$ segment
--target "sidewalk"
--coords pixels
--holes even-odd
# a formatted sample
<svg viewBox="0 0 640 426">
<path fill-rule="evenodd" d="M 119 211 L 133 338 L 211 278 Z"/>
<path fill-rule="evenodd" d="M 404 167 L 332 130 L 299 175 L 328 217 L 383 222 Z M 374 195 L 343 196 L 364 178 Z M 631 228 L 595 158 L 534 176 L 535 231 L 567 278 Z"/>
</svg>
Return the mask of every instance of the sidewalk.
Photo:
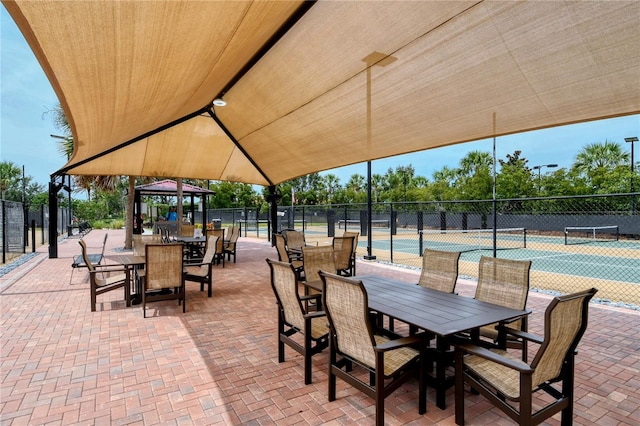
<svg viewBox="0 0 640 426">
<path fill-rule="evenodd" d="M 212 299 L 194 283 L 187 283 L 187 314 L 173 301 L 154 303 L 147 310 L 148 318 L 143 319 L 140 305 L 126 308 L 119 289 L 98 297 L 97 312 L 89 312 L 88 272 L 78 268 L 69 284 L 72 258 L 81 252 L 76 237 L 60 241 L 57 259 L 48 259 L 47 246 L 26 263 L 0 277 L 1 345 L 0 424 L 5 425 L 76 424 L 176 425 L 209 424 L 226 425 L 301 424 L 368 425 L 374 421 L 373 400 L 338 380 L 337 401 L 327 402 L 326 351 L 313 359 L 313 384 L 304 386 L 301 357 L 287 347 L 285 363 L 277 363 L 276 306 L 269 279 L 266 257 L 278 258 L 276 252 L 265 239 L 239 238 L 237 262 L 216 266 Z M 578 349 L 574 424 L 640 425 L 640 312 L 591 304 L 589 327 Z M 420 416 L 417 411 L 417 383 L 407 383 L 386 400 L 386 422 L 391 425 L 454 424 L 453 388 L 448 391 L 446 411 L 436 408 L 434 390 L 429 388 L 427 414 Z M 479 396 L 467 393 L 467 418 L 470 425 L 511 424 L 508 419 Z M 416 283 L 418 271 L 358 261 L 358 274 L 381 274 Z M 528 305 L 534 311 L 530 319 L 530 332 L 541 333 L 543 311 L 552 297 L 531 292 Z M 119 254 L 124 244 L 124 230 L 110 230 L 105 256 Z M 105 230 L 92 230 L 85 238 L 89 247 L 101 245 Z M 463 295 L 473 295 L 474 283 L 460 282 L 456 290 Z M 558 415 L 547 424 L 560 424 Z"/>
</svg>

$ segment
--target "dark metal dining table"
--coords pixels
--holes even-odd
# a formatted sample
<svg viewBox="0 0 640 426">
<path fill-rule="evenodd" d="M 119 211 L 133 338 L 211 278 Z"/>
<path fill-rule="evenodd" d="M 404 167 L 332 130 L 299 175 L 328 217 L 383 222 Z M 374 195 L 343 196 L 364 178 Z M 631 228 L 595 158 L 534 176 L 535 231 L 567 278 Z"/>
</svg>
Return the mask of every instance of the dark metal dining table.
<svg viewBox="0 0 640 426">
<path fill-rule="evenodd" d="M 188 258 L 202 258 L 204 255 L 204 248 L 206 244 L 206 237 L 204 236 L 199 237 L 187 236 L 177 236 L 173 238 L 177 242 L 181 242 L 188 247 Z"/>
<path fill-rule="evenodd" d="M 449 345 L 447 339 L 464 332 L 471 332 L 476 335 L 480 327 L 490 324 L 504 322 L 530 314 L 530 310 L 516 310 L 485 302 L 472 298 L 426 288 L 419 285 L 381 276 L 365 275 L 350 278 L 362 281 L 367 292 L 369 309 L 436 335 L 437 341 L 437 351 L 443 352 Z M 434 385 L 436 389 L 436 404 L 440 409 L 445 409 L 445 394 L 449 385 L 445 378 L 445 364 L 436 360 L 436 373 Z M 322 292 L 322 282 L 316 281 L 304 284 Z"/>
</svg>

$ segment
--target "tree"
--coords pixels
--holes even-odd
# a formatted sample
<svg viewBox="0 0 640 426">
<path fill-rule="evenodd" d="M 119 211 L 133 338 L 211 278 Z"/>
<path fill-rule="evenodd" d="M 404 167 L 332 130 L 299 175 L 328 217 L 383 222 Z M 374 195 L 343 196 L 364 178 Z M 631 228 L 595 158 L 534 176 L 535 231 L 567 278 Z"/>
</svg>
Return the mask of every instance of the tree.
<svg viewBox="0 0 640 426">
<path fill-rule="evenodd" d="M 500 165 L 500 172 L 496 177 L 496 189 L 498 198 L 519 198 L 537 196 L 531 171 L 527 166 L 528 159 L 520 158 L 521 151 L 517 150 L 512 154 L 506 154 L 506 161 L 502 159 L 498 160 Z"/>
<path fill-rule="evenodd" d="M 460 162 L 460 167 L 454 184 L 456 197 L 457 199 L 466 200 L 480 200 L 493 198 L 493 180 L 492 173 L 493 159 L 489 153 L 477 151 L 471 151 Z"/>
<path fill-rule="evenodd" d="M 578 153 L 574 162 L 573 167 L 579 175 L 586 178 L 588 185 L 590 185 L 593 193 L 607 193 L 607 188 L 611 188 L 612 173 L 617 167 L 628 164 L 629 160 L 629 153 L 623 150 L 622 145 L 606 140 L 605 142 L 588 144 Z M 621 174 L 617 173 L 618 179 Z"/>
<path fill-rule="evenodd" d="M 35 183 L 33 177 L 25 175 L 23 179 L 23 169 L 12 162 L 4 161 L 0 165 L 0 187 L 2 199 L 19 202 L 23 202 L 26 209 L 32 204 L 32 200 L 39 194 L 46 191 L 45 186 L 41 184 Z"/>
</svg>

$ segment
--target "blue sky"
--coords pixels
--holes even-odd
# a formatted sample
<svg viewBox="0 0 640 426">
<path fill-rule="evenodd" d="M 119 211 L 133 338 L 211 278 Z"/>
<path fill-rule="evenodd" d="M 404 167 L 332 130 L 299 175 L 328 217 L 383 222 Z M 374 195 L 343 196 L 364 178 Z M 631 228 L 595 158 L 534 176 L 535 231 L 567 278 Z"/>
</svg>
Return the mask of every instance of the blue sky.
<svg viewBox="0 0 640 426">
<path fill-rule="evenodd" d="M 66 163 L 65 157 L 59 153 L 57 140 L 51 138 L 50 134 L 60 134 L 60 130 L 54 126 L 52 116 L 46 113 L 58 103 L 57 98 L 34 55 L 6 10 L 2 6 L 0 26 L 0 91 L 1 95 L 0 114 L 0 159 L 25 167 L 25 173 L 33 177 L 36 182 L 47 185 L 50 175 Z M 620 142 L 628 152 L 631 147 L 623 141 L 625 137 L 640 136 L 640 115 L 630 116 L 547 129 L 498 138 L 496 142 L 496 156 L 501 159 L 516 150 L 522 150 L 521 155 L 529 160 L 528 166 L 555 163 L 562 167 L 570 167 L 577 153 L 587 144 L 608 141 Z M 492 152 L 493 140 L 490 139 L 372 161 L 372 173 L 384 174 L 389 168 L 411 164 L 416 169 L 416 174 L 431 179 L 434 171 L 439 170 L 444 166 L 456 167 L 467 152 L 476 150 Z M 335 169 L 321 174 L 332 173 L 339 177 L 342 184 L 346 183 L 350 176 L 357 173 L 366 176 L 367 170 L 365 163 Z M 640 160 L 640 142 L 635 147 L 636 161 Z"/>
</svg>

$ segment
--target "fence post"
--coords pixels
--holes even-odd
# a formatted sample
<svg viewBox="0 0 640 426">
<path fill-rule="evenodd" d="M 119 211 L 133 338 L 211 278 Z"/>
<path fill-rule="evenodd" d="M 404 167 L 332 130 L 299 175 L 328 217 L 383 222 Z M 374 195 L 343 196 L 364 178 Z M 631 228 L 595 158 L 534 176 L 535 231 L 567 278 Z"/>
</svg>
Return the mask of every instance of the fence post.
<svg viewBox="0 0 640 426">
<path fill-rule="evenodd" d="M 36 230 L 36 224 L 35 220 L 32 220 L 31 223 L 31 227 L 32 247 L 32 253 L 36 251 L 36 233 L 35 228 Z"/>
<path fill-rule="evenodd" d="M 398 211 L 392 209 L 391 212 L 391 224 L 390 222 L 391 231 L 392 235 L 397 235 L 398 217 Z"/>
<path fill-rule="evenodd" d="M 348 219 L 349 219 L 347 206 L 345 204 L 344 211 L 344 230 L 347 231 L 348 229 Z"/>
<path fill-rule="evenodd" d="M 397 213 L 393 208 L 393 203 L 390 203 L 390 258 L 390 262 L 393 263 L 393 236 L 396 235 L 396 225 Z"/>
<path fill-rule="evenodd" d="M 446 213 L 445 211 L 441 211 L 440 214 L 440 228 L 441 230 L 445 230 L 447 229 L 446 218 Z"/>
<path fill-rule="evenodd" d="M 1 207 L 2 213 L 1 211 L 2 227 L 2 263 L 6 263 L 6 251 L 8 246 L 7 242 L 6 225 L 6 213 L 5 202 L 3 199 L 1 202 Z"/>
<path fill-rule="evenodd" d="M 418 211 L 417 212 L 417 231 L 419 235 L 419 256 L 423 256 L 423 236 L 422 229 L 423 231 L 424 214 L 422 210 Z"/>
<path fill-rule="evenodd" d="M 327 236 L 330 237 L 334 237 L 335 235 L 335 231 L 336 211 L 334 210 L 328 210 L 327 213 Z"/>
<path fill-rule="evenodd" d="M 45 243 L 45 214 L 44 209 L 45 211 L 45 206 L 44 204 L 40 206 L 41 222 L 41 244 L 44 245 Z"/>
<path fill-rule="evenodd" d="M 365 210 L 361 210 L 360 213 L 360 231 L 362 236 L 368 236 L 368 219 L 367 211 Z"/>
</svg>

